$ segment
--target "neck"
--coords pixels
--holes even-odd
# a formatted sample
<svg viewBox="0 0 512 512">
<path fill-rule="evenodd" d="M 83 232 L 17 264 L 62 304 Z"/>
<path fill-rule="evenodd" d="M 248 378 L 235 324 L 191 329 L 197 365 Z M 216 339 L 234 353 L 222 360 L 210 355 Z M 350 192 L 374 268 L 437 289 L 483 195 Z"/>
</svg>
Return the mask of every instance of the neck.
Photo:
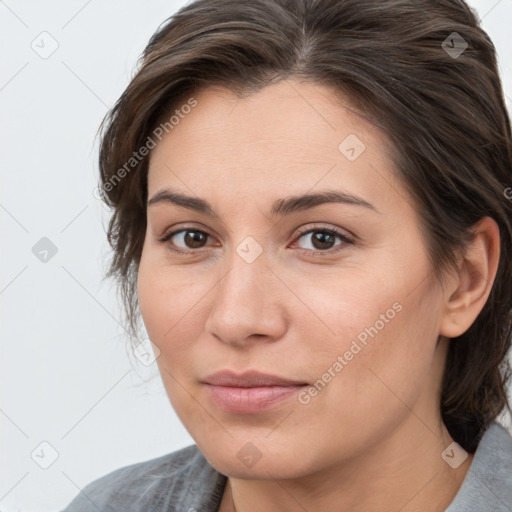
<svg viewBox="0 0 512 512">
<path fill-rule="evenodd" d="M 414 512 L 419 510 L 444 511 L 453 500 L 459 489 L 473 459 L 472 454 L 457 469 L 453 469 L 441 458 L 441 454 L 453 441 L 442 422 L 435 428 L 425 426 L 417 416 L 411 416 L 389 437 L 369 449 L 367 453 L 342 462 L 338 466 L 325 469 L 321 472 L 294 479 L 253 480 L 229 478 L 219 512 L 294 512 L 298 510 L 325 510 L 375 512 L 391 511 Z"/>
</svg>

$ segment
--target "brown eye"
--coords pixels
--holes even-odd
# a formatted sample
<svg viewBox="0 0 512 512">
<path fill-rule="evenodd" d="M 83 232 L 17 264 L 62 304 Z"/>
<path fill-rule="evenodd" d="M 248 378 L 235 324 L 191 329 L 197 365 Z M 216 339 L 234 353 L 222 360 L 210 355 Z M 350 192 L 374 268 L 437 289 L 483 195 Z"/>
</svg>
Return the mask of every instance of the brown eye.
<svg viewBox="0 0 512 512">
<path fill-rule="evenodd" d="M 336 235 L 329 232 L 323 231 L 315 231 L 310 233 L 312 234 L 311 241 L 313 246 L 317 249 L 324 250 L 332 248 L 332 247 L 336 240 Z"/>
<path fill-rule="evenodd" d="M 346 245 L 355 243 L 349 237 L 333 228 L 319 227 L 302 231 L 299 235 L 298 240 L 302 239 L 309 240 L 310 247 L 303 247 L 304 251 L 309 254 L 333 253 L 344 249 Z M 339 243 L 335 243 L 338 238 Z"/>
<path fill-rule="evenodd" d="M 173 247 L 170 247 L 178 252 L 190 252 L 195 249 L 199 249 L 204 246 L 209 236 L 207 233 L 196 229 L 188 229 L 186 228 L 172 232 L 163 237 L 160 241 L 162 242 L 166 242 L 170 241 Z"/>
<path fill-rule="evenodd" d="M 208 236 L 205 232 L 186 230 L 184 232 L 183 241 L 187 248 L 198 248 L 202 246 Z"/>
</svg>

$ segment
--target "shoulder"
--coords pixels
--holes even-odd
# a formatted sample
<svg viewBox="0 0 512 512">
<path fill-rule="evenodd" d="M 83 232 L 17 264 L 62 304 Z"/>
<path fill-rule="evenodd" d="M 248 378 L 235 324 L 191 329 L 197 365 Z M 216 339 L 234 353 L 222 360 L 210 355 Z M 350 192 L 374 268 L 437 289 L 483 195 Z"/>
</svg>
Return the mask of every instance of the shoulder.
<svg viewBox="0 0 512 512">
<path fill-rule="evenodd" d="M 112 512 L 122 510 L 126 512 L 155 512 L 159 511 L 202 512 L 216 512 L 221 500 L 227 478 L 214 469 L 205 458 L 196 445 L 192 445 L 163 456 L 117 469 L 88 484 L 62 512 Z"/>
<path fill-rule="evenodd" d="M 484 434 L 479 444 L 471 465 L 460 489 L 454 500 L 445 512 L 465 512 L 481 510 L 493 510 L 493 512 L 509 512 L 512 508 L 512 438 L 509 432 L 497 422 L 493 422 Z"/>
</svg>

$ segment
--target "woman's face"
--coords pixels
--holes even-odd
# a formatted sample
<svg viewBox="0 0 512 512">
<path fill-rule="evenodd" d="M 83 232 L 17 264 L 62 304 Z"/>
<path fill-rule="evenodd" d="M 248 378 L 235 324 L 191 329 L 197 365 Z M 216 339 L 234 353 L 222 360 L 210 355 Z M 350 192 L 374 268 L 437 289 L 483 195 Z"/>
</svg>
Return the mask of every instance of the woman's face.
<svg viewBox="0 0 512 512">
<path fill-rule="evenodd" d="M 438 396 L 446 345 L 437 342 L 444 310 L 444 293 L 431 274 L 418 219 L 388 157 L 389 145 L 383 133 L 334 100 L 332 90 L 309 82 L 283 81 L 242 100 L 225 89 L 208 89 L 195 96 L 197 102 L 161 140 L 151 154 L 148 181 L 148 224 L 138 276 L 139 303 L 148 335 L 161 352 L 157 362 L 172 406 L 207 459 L 222 473 L 245 478 L 295 478 L 366 453 L 404 426 L 424 435 L 430 425 L 439 424 Z M 244 389 L 206 384 L 212 374 L 225 370 L 238 375 L 251 371 L 270 374 L 302 385 Z M 174 203 L 165 192 L 191 197 L 188 207 Z"/>
</svg>

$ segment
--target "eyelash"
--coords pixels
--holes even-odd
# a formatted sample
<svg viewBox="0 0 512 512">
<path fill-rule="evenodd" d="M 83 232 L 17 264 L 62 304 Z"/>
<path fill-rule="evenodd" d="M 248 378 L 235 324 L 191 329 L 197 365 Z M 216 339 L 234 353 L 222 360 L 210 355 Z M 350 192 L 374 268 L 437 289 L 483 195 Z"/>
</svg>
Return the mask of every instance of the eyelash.
<svg viewBox="0 0 512 512">
<path fill-rule="evenodd" d="M 299 231 L 296 240 L 307 234 L 314 232 L 325 232 L 339 237 L 342 243 L 333 247 L 334 248 L 324 250 L 301 249 L 305 254 L 317 256 L 319 254 L 326 254 L 331 255 L 337 253 L 345 248 L 346 244 L 351 245 L 355 243 L 353 239 L 334 228 L 323 226 L 316 226 L 312 228 L 305 228 Z M 195 232 L 210 236 L 207 232 L 193 227 L 185 227 L 167 234 L 157 240 L 163 244 L 167 242 L 180 232 Z M 190 255 L 200 250 L 201 249 L 196 249 L 186 250 L 175 246 L 170 249 L 180 254 L 186 255 Z"/>
</svg>

